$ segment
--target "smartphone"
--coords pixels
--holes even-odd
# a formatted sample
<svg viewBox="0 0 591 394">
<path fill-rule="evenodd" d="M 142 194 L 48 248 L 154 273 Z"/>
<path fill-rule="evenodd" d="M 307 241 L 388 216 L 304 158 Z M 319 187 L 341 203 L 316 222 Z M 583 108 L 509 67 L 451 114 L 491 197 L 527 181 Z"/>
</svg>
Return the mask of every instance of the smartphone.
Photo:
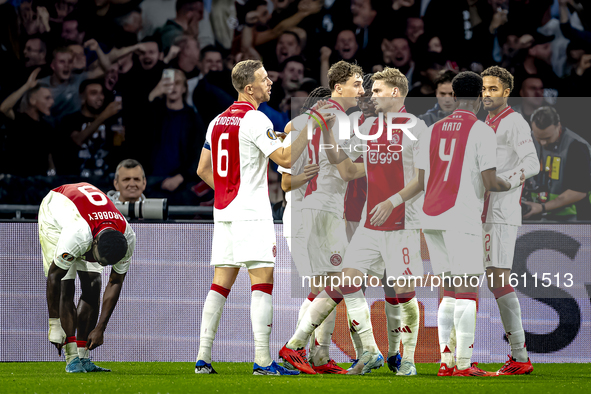
<svg viewBox="0 0 591 394">
<path fill-rule="evenodd" d="M 163 79 L 167 79 L 172 83 L 174 83 L 175 72 L 174 69 L 164 69 L 163 72 Z M 171 93 L 173 88 L 172 86 L 168 89 L 167 93 Z"/>
</svg>

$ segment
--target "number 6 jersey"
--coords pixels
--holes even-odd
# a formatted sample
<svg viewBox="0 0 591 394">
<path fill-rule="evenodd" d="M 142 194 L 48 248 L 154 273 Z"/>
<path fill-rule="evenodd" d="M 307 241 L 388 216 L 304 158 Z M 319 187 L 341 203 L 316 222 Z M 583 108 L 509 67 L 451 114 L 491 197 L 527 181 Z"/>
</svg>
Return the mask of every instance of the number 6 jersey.
<svg viewBox="0 0 591 394">
<path fill-rule="evenodd" d="M 272 214 L 268 189 L 268 157 L 276 150 L 282 146 L 273 129 L 273 125 L 266 115 L 256 110 L 254 106 L 247 102 L 235 102 L 226 111 L 216 117 L 209 125 L 204 148 L 211 150 L 213 176 L 215 189 L 214 216 L 214 222 L 226 221 L 259 220 L 272 219 Z"/>
<path fill-rule="evenodd" d="M 451 230 L 471 234 L 482 234 L 482 223 L 481 219 L 485 190 L 481 173 L 483 171 L 496 168 L 496 139 L 493 130 L 483 122 L 478 120 L 472 111 L 456 110 L 449 116 L 431 126 L 421 139 L 417 163 L 417 168 L 424 170 L 425 196 L 422 215 L 420 216 L 421 228 L 432 230 Z"/>
</svg>

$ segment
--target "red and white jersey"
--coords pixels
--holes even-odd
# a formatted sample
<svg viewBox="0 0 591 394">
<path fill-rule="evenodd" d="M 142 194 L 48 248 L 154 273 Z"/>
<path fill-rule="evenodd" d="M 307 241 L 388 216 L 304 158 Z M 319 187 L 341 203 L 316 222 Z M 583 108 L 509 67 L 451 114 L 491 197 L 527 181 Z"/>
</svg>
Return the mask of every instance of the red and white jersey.
<svg viewBox="0 0 591 394">
<path fill-rule="evenodd" d="M 532 137 L 531 128 L 522 115 L 516 112 L 509 106 L 493 118 L 487 117 L 485 123 L 492 128 L 496 135 L 497 147 L 497 174 L 502 174 L 507 171 L 524 169 L 526 178 L 536 175 L 539 170 L 539 163 Z M 507 192 L 493 192 L 486 198 L 481 221 L 488 223 L 507 224 L 520 226 L 522 222 L 521 202 L 522 186 Z"/>
<path fill-rule="evenodd" d="M 347 222 L 360 222 L 365 204 L 367 192 L 367 179 L 365 176 L 351 181 L 347 185 L 344 204 L 344 215 Z M 357 160 L 353 161 L 356 163 L 363 163 L 363 158 L 361 155 Z"/>
<path fill-rule="evenodd" d="M 303 201 L 307 184 L 305 184 L 297 189 L 293 189 L 285 194 L 286 204 L 283 216 L 283 233 L 284 237 L 292 237 L 292 224 L 295 228 L 301 221 L 300 214 L 302 201 Z M 284 147 L 290 146 L 293 140 L 297 139 L 300 133 L 307 124 L 308 116 L 304 114 L 294 118 L 291 122 L 292 131 L 288 134 L 283 142 Z M 280 173 L 286 173 L 295 176 L 301 174 L 308 160 L 307 149 L 305 149 L 297 160 L 292 163 L 292 167 L 289 169 L 279 166 L 277 170 Z M 295 217 L 295 221 L 292 222 L 292 217 Z"/>
<path fill-rule="evenodd" d="M 421 218 L 422 229 L 443 230 L 451 230 L 471 234 L 482 234 L 481 216 L 485 191 L 481 171 L 496 168 L 496 142 L 494 131 L 483 122 L 478 120 L 472 111 L 456 110 L 449 116 L 432 125 L 421 140 L 416 168 L 425 170 L 425 196 Z"/>
<path fill-rule="evenodd" d="M 272 214 L 268 189 L 268 156 L 281 147 L 281 143 L 274 132 L 272 123 L 265 114 L 256 110 L 254 106 L 247 102 L 235 102 L 226 111 L 216 117 L 209 125 L 206 137 L 206 147 L 210 146 L 215 191 L 214 210 L 214 222 L 226 222 L 246 220 L 261 220 L 272 219 Z"/>
<path fill-rule="evenodd" d="M 313 178 L 309 182 L 306 190 L 302 208 L 314 209 L 332 212 L 342 218 L 344 214 L 344 197 L 348 183 L 342 179 L 336 165 L 330 164 L 325 150 L 319 150 L 322 143 L 322 137 L 320 128 L 314 128 L 312 139 L 308 143 L 307 147 L 309 162 L 320 166 L 319 173 Z M 337 121 L 332 130 L 337 144 L 342 146 L 347 140 L 339 140 L 339 122 Z M 332 105 L 327 109 L 336 109 L 345 112 L 342 106 L 335 101 L 329 99 L 328 102 Z M 358 119 L 359 113 L 350 114 L 350 119 Z M 346 134 L 350 136 L 350 129 Z"/>
<path fill-rule="evenodd" d="M 370 224 L 371 217 L 367 215 L 375 206 L 393 196 L 405 187 L 416 175 L 415 169 L 419 143 L 427 128 L 426 123 L 418 118 L 416 125 L 408 130 L 417 138 L 415 142 L 399 129 L 393 130 L 392 139 L 388 141 L 387 126 L 384 118 L 383 132 L 381 136 L 376 139 L 366 141 L 354 135 L 346 145 L 345 153 L 354 161 L 363 154 L 363 158 L 367 181 L 367 200 L 364 207 L 362 217 L 363 224 L 365 228 L 381 231 L 392 231 L 406 229 L 420 229 L 419 215 L 422 193 L 394 209 L 386 222 L 381 226 L 377 227 Z M 369 118 L 360 128 L 360 133 L 366 135 L 375 135 L 379 128 L 379 118 Z M 404 118 L 397 118 L 394 122 L 403 124 L 409 121 Z M 406 108 L 402 107 L 399 112 L 406 113 Z"/>
<path fill-rule="evenodd" d="M 49 202 L 47 206 L 51 215 L 43 220 L 50 221 L 59 230 L 61 229 L 55 255 L 57 260 L 62 260 L 63 264 L 70 265 L 74 259 L 82 257 L 90 250 L 95 236 L 104 229 L 111 229 L 121 232 L 128 241 L 128 249 L 123 259 L 112 267 L 116 272 L 122 274 L 127 272 L 135 246 L 135 234 L 124 217 L 106 195 L 96 187 L 88 183 L 65 184 L 52 190 L 48 196 Z M 95 259 L 86 257 L 87 262 Z"/>
</svg>

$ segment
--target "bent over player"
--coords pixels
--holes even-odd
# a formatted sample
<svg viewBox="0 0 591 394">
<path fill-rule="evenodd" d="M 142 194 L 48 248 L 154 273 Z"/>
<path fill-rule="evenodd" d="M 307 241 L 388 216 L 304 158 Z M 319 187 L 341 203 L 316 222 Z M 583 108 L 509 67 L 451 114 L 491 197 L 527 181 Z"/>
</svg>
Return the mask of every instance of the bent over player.
<svg viewBox="0 0 591 394">
<path fill-rule="evenodd" d="M 306 133 L 302 132 L 288 147 L 283 147 L 275 133 L 271 122 L 258 108 L 261 103 L 269 101 L 272 82 L 260 61 L 247 60 L 239 63 L 232 69 L 232 83 L 238 94 L 238 100 L 209 124 L 204 147 L 202 151 L 197 174 L 215 191 L 214 218 L 211 264 L 215 267 L 212 285 L 203 307 L 200 334 L 200 344 L 195 373 L 202 374 L 216 373 L 211 364 L 211 351 L 225 302 L 241 267 L 247 267 L 252 287 L 251 306 L 251 319 L 255 343 L 254 375 L 294 375 L 300 372 L 287 370 L 272 360 L 269 351 L 269 339 L 271 331 L 273 308 L 272 302 L 273 274 L 276 251 L 274 226 L 268 195 L 267 175 L 269 158 L 282 167 L 291 168 L 291 155 L 300 156 L 306 145 Z"/>
<path fill-rule="evenodd" d="M 66 184 L 49 192 L 40 205 L 39 218 L 39 236 L 43 254 L 44 271 L 47 278 L 47 300 L 49 316 L 49 339 L 57 348 L 60 355 L 65 341 L 66 372 L 109 372 L 95 365 L 89 360 L 89 351 L 101 345 L 107 324 L 117 303 L 135 245 L 135 233 L 108 197 L 96 187 L 87 183 Z M 113 266 L 103 299 L 102 311 L 98 323 L 102 269 L 108 265 Z M 74 304 L 74 281 L 77 272 L 80 279 L 82 292 L 78 305 Z"/>
</svg>

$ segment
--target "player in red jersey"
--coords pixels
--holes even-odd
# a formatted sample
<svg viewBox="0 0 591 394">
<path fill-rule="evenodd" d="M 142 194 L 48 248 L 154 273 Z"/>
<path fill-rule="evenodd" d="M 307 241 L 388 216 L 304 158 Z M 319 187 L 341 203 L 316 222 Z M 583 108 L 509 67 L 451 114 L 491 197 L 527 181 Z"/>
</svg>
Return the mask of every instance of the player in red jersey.
<svg viewBox="0 0 591 394">
<path fill-rule="evenodd" d="M 101 372 L 109 370 L 95 366 L 89 359 L 89 351 L 103 344 L 104 331 L 118 300 L 135 245 L 135 234 L 122 215 L 107 196 L 97 188 L 87 183 L 65 185 L 52 190 L 43 200 L 40 206 L 38 223 L 39 227 L 39 236 L 43 255 L 44 271 L 47 278 L 47 300 L 49 316 L 49 339 L 57 348 L 60 355 L 65 341 L 66 372 Z M 102 311 L 99 318 L 99 310 L 102 269 L 109 264 L 113 266 L 103 299 Z M 82 292 L 78 305 L 74 304 L 74 281 L 77 272 L 80 279 Z"/>
<path fill-rule="evenodd" d="M 254 375 L 292 375 L 300 372 L 287 370 L 272 360 L 269 351 L 269 338 L 271 333 L 273 308 L 272 303 L 273 274 L 276 251 L 274 226 L 268 196 L 267 172 L 269 158 L 282 167 L 291 168 L 291 155 L 298 157 L 306 147 L 306 131 L 302 132 L 289 146 L 283 147 L 276 135 L 269 119 L 257 109 L 260 104 L 269 100 L 272 82 L 260 61 L 248 60 L 239 63 L 232 69 L 232 83 L 238 94 L 238 100 L 210 123 L 199 163 L 198 174 L 215 192 L 214 217 L 214 230 L 211 263 L 215 268 L 213 282 L 204 304 L 202 313 L 199 351 L 196 364 L 195 373 L 202 374 L 216 373 L 211 364 L 211 350 L 226 299 L 241 267 L 247 267 L 252 285 L 251 308 L 251 319 L 255 343 Z"/>
<path fill-rule="evenodd" d="M 522 186 L 505 193 L 490 193 L 486 199 L 482 216 L 483 226 L 484 264 L 489 288 L 495 296 L 504 328 L 511 347 L 511 354 L 508 361 L 497 373 L 501 375 L 509 375 L 530 374 L 534 369 L 528 357 L 519 301 L 513 288 L 509 283 L 518 228 L 521 224 L 521 203 Z M 516 112 L 506 103 L 513 88 L 513 76 L 504 68 L 494 66 L 487 69 L 481 74 L 483 78 L 483 104 L 488 113 L 485 123 L 491 127 L 495 133 L 497 142 L 497 150 L 498 172 L 502 175 L 517 174 L 522 168 L 526 179 L 537 174 L 540 168 L 529 125 L 522 115 Z"/>
<path fill-rule="evenodd" d="M 473 72 L 461 72 L 452 82 L 454 97 L 459 103 L 458 108 L 449 116 L 434 124 L 421 139 L 417 164 L 419 169 L 418 179 L 399 192 L 400 200 L 405 202 L 421 191 L 425 190 L 425 198 L 420 221 L 429 249 L 434 274 L 442 276 L 444 282 L 445 298 L 455 298 L 455 304 L 441 303 L 438 312 L 438 328 L 442 359 L 439 376 L 496 376 L 478 368 L 476 363 L 470 363 L 474 344 L 476 313 L 476 299 L 479 281 L 484 269 L 480 263 L 483 258 L 481 216 L 485 192 L 498 192 L 511 190 L 522 184 L 525 178 L 523 173 L 500 177 L 496 175 L 496 139 L 493 131 L 474 116 L 480 107 L 483 86 L 481 77 Z M 457 363 L 452 372 L 445 361 L 451 356 L 449 346 L 451 328 L 455 328 L 457 340 Z"/>
<path fill-rule="evenodd" d="M 347 372 L 330 359 L 329 350 L 336 317 L 336 311 L 323 317 L 317 324 L 310 320 L 315 311 L 314 305 L 326 298 L 341 298 L 338 292 L 324 291 L 324 283 L 322 278 L 338 274 L 347 242 L 343 217 L 344 197 L 348 181 L 363 175 L 344 171 L 344 167 L 331 164 L 321 146 L 321 128 L 315 128 L 308 144 L 308 156 L 312 164 L 320 165 L 320 171 L 308 184 L 302 206 L 302 229 L 312 272 L 311 277 L 312 292 L 309 297 L 314 299 L 300 321 L 293 338 L 278 353 L 286 361 L 305 373 L 334 373 L 341 374 Z M 340 61 L 331 66 L 328 72 L 329 86 L 331 90 L 331 97 L 323 108 L 335 111 L 346 117 L 346 111 L 357 106 L 358 99 L 364 92 L 362 85 L 363 71 L 358 65 Z M 312 369 L 306 360 L 304 347 L 314 330 L 319 347 L 311 353 Z M 349 136 L 351 129 L 344 132 Z M 357 119 L 359 114 L 350 116 Z M 297 334 L 309 331 L 306 335 Z M 318 116 L 313 110 L 311 115 Z M 302 340 L 294 338 L 302 336 Z"/>
</svg>

